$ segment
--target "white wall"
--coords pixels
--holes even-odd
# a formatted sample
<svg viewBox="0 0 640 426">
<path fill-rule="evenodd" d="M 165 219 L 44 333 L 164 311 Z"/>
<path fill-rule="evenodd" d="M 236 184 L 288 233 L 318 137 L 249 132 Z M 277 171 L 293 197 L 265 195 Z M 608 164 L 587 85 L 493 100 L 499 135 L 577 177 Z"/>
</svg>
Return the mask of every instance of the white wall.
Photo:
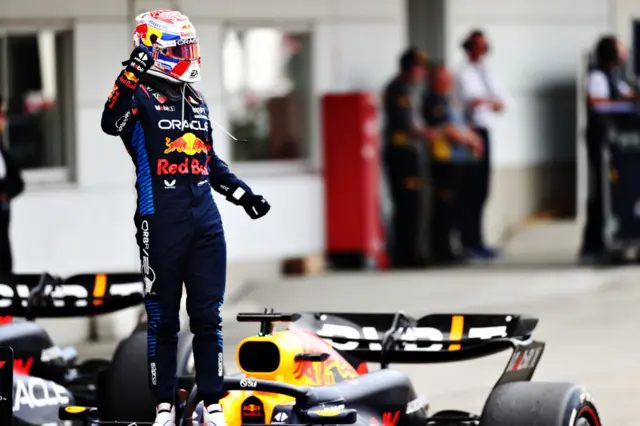
<svg viewBox="0 0 640 426">
<path fill-rule="evenodd" d="M 33 0 L 4 0 L 0 18 L 9 24 L 28 21 L 34 26 L 47 24 L 51 18 L 74 29 L 76 127 L 75 168 L 78 181 L 66 184 L 28 185 L 27 192 L 15 201 L 12 231 L 16 272 L 37 272 L 45 270 L 61 274 L 78 272 L 138 270 L 138 257 L 134 239 L 133 215 L 135 209 L 134 172 L 129 157 L 118 139 L 102 134 L 99 123 L 102 107 L 120 68 L 119 63 L 127 57 L 130 50 L 132 24 L 126 15 L 126 0 L 59 0 L 52 2 L 37 2 Z M 282 22 L 308 25 L 314 31 L 313 88 L 317 101 L 324 92 L 340 90 L 379 90 L 394 71 L 397 56 L 406 43 L 403 0 L 233 0 L 185 0 L 180 2 L 182 11 L 193 19 L 200 36 L 203 54 L 203 79 L 200 86 L 209 102 L 216 121 L 226 126 L 220 64 L 222 37 L 225 26 L 231 24 L 277 25 Z M 317 115 L 314 121 L 318 136 L 314 147 L 313 172 L 288 172 L 264 174 L 243 166 L 239 173 L 257 192 L 266 195 L 273 207 L 272 212 L 261 221 L 250 221 L 243 210 L 218 199 L 226 227 L 230 261 L 267 260 L 324 251 L 324 210 L 318 123 L 320 119 Z M 215 147 L 221 157 L 228 159 L 230 150 L 229 139 L 219 132 Z M 83 338 L 83 329 L 74 336 L 60 332 L 53 336 L 62 342 Z"/>
<path fill-rule="evenodd" d="M 464 60 L 460 43 L 472 28 L 480 28 L 486 31 L 493 50 L 488 60 L 489 67 L 503 83 L 513 99 L 508 111 L 498 123 L 494 133 L 493 163 L 498 167 L 523 166 L 538 164 L 549 161 L 571 159 L 575 154 L 575 80 L 580 54 L 593 45 L 598 36 L 608 28 L 611 21 L 609 0 L 601 0 L 446 0 L 447 38 L 447 63 L 456 67 Z"/>
<path fill-rule="evenodd" d="M 633 32 L 633 27 L 632 25 L 634 20 L 640 20 L 640 2 L 637 0 L 612 0 L 612 10 L 614 15 L 613 20 L 615 30 L 619 37 L 625 42 L 627 46 L 630 46 L 632 42 Z"/>
<path fill-rule="evenodd" d="M 67 0 L 53 1 L 31 0 L 3 0 L 0 10 L 0 18 L 5 19 L 19 20 L 24 19 L 63 19 L 100 17 L 101 19 L 108 18 L 124 18 L 127 8 L 128 0 L 111 0 L 107 1 L 85 0 Z"/>
</svg>

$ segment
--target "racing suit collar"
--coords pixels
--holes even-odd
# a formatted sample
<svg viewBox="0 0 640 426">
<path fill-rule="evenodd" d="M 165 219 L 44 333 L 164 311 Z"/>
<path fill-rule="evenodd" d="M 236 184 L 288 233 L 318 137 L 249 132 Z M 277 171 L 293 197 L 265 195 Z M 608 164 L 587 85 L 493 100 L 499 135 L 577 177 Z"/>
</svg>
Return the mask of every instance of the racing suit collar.
<svg viewBox="0 0 640 426">
<path fill-rule="evenodd" d="M 141 76 L 141 83 L 154 89 L 162 93 L 173 102 L 181 101 L 184 93 L 195 97 L 198 101 L 203 102 L 202 97 L 197 90 L 194 89 L 191 84 L 176 81 L 175 83 L 152 74 L 146 73 Z"/>
<path fill-rule="evenodd" d="M 165 95 L 171 102 L 176 103 L 180 102 L 181 108 L 181 122 L 185 122 L 185 104 L 187 104 L 187 96 L 193 97 L 202 103 L 204 102 L 202 96 L 189 83 L 179 82 L 173 82 L 163 78 L 161 78 L 154 74 L 145 73 L 140 77 L 141 84 L 148 86 Z"/>
</svg>

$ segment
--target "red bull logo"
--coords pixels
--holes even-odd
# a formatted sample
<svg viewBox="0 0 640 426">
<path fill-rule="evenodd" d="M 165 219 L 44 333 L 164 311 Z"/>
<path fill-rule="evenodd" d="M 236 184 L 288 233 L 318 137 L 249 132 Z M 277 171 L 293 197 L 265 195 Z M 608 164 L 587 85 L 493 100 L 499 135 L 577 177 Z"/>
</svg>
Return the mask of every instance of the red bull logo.
<svg viewBox="0 0 640 426">
<path fill-rule="evenodd" d="M 185 158 L 183 162 L 179 163 L 172 163 L 165 159 L 159 159 L 157 163 L 157 175 L 173 175 L 180 174 L 187 175 L 187 174 L 208 176 L 209 174 L 208 168 L 209 158 L 208 156 L 204 166 L 197 158 Z"/>
<path fill-rule="evenodd" d="M 332 349 L 327 350 L 326 344 L 319 337 L 303 331 L 293 330 L 289 330 L 299 338 L 304 348 L 304 353 L 312 353 L 327 352 L 331 355 L 323 362 L 314 362 L 304 361 L 296 363 L 294 373 L 295 379 L 300 380 L 303 378 L 310 380 L 314 385 L 321 386 L 331 385 L 340 382 L 358 377 L 357 371 L 349 364 L 340 358 L 338 354 Z"/>
<path fill-rule="evenodd" d="M 133 74 L 129 72 L 124 72 L 119 78 L 119 82 L 124 85 L 128 88 L 133 90 L 137 89 L 138 85 L 138 79 Z"/>
<path fill-rule="evenodd" d="M 138 77 L 137 77 L 131 72 L 124 72 L 123 75 L 126 79 L 135 83 L 138 83 L 139 81 Z"/>
<path fill-rule="evenodd" d="M 250 396 L 246 398 L 242 405 L 241 411 L 243 424 L 265 424 L 265 419 L 264 404 L 260 399 L 255 396 Z"/>
<path fill-rule="evenodd" d="M 114 85 L 111 92 L 110 93 L 108 99 L 111 100 L 114 96 L 116 93 L 118 89 L 118 86 L 116 85 Z"/>
<path fill-rule="evenodd" d="M 135 31 L 138 38 L 144 45 L 149 47 L 153 46 L 152 37 L 153 35 L 158 39 L 162 39 L 163 33 L 160 28 L 155 28 L 145 23 L 137 26 Z"/>
<path fill-rule="evenodd" d="M 249 404 L 242 408 L 245 413 L 245 415 L 252 415 L 259 416 L 261 413 L 261 407 L 257 405 L 253 404 Z"/>
<path fill-rule="evenodd" d="M 191 156 L 201 153 L 207 154 L 209 151 L 209 147 L 200 139 L 192 133 L 187 133 L 171 142 L 171 138 L 166 138 L 166 143 L 167 149 L 163 152 L 166 154 L 173 152 L 179 152 Z"/>
<path fill-rule="evenodd" d="M 136 31 L 136 35 L 139 39 L 144 40 L 148 39 L 147 38 L 148 29 L 148 25 L 144 23 L 138 25 L 135 30 Z"/>
<path fill-rule="evenodd" d="M 118 87 L 117 85 L 114 85 L 111 92 L 110 93 L 108 99 L 109 104 L 108 105 L 111 110 L 113 108 L 118 97 L 119 96 Z"/>
</svg>

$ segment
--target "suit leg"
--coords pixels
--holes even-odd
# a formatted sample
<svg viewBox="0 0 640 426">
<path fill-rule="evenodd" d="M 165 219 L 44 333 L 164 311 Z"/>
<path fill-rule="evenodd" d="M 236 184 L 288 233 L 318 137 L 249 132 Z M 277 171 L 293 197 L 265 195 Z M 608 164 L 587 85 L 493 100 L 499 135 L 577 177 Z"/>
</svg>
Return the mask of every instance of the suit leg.
<svg viewBox="0 0 640 426">
<path fill-rule="evenodd" d="M 153 216 L 136 217 L 137 236 L 145 285 L 145 304 L 148 320 L 148 351 L 147 355 L 150 386 L 158 402 L 173 402 L 176 389 L 177 349 L 179 326 L 179 314 L 185 262 L 191 238 L 190 232 L 186 223 L 181 226 L 169 226 Z"/>
<path fill-rule="evenodd" d="M 191 330 L 194 334 L 193 343 L 193 348 L 196 376 L 196 382 L 200 394 L 206 405 L 216 403 L 223 393 L 223 346 L 222 323 L 220 309 L 223 303 L 226 284 L 227 255 L 225 238 L 221 222 L 216 221 L 209 224 L 199 235 L 191 251 L 187 264 L 186 283 L 187 297 L 187 309 L 190 319 Z"/>
</svg>

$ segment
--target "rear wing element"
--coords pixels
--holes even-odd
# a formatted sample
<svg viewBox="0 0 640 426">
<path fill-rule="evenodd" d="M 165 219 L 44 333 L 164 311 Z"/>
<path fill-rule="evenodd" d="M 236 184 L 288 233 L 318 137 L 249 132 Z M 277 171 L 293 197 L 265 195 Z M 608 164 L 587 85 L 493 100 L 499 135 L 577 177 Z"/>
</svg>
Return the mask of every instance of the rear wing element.
<svg viewBox="0 0 640 426">
<path fill-rule="evenodd" d="M 262 313 L 241 313 L 236 317 L 239 322 L 261 322 L 261 334 L 271 334 L 275 322 L 290 322 L 289 328 L 309 332 L 323 339 L 339 352 L 346 353 L 364 362 L 380 362 L 381 368 L 387 368 L 390 363 L 439 363 L 475 359 L 511 349 L 513 353 L 504 371 L 496 385 L 514 381 L 525 381 L 530 380 L 538 364 L 546 343 L 533 341 L 531 335 L 538 322 L 537 318 L 519 314 L 432 314 L 416 319 L 402 313 L 332 313 L 308 312 L 284 314 L 266 310 Z M 321 361 L 322 354 L 316 354 Z"/>
<path fill-rule="evenodd" d="M 75 275 L 65 279 L 57 277 L 45 273 L 40 275 L 32 274 L 21 274 L 6 278 L 0 277 L 0 309 L 3 315 L 14 317 L 21 317 L 31 320 L 38 318 L 63 318 L 90 316 L 110 313 L 140 304 L 143 300 L 143 291 L 142 276 L 138 273 L 85 274 Z"/>
<path fill-rule="evenodd" d="M 395 348 L 392 362 L 411 363 L 454 361 L 488 355 L 508 348 L 510 339 L 528 340 L 539 319 L 516 314 L 431 314 L 417 320 L 400 312 L 395 314 L 387 313 L 301 313 L 298 320 L 291 323 L 291 328 L 302 329 L 313 333 L 324 339 L 336 349 L 351 353 L 365 361 L 372 362 L 378 361 L 383 347 L 383 340 L 391 334 L 395 334 Z"/>
<path fill-rule="evenodd" d="M 9 347 L 0 347 L 0 425 L 11 425 L 13 422 L 13 391 L 14 357 L 13 350 Z"/>
<path fill-rule="evenodd" d="M 530 380 L 544 350 L 545 343 L 532 341 L 531 335 L 538 322 L 537 318 L 519 314 L 432 314 L 416 319 L 402 313 L 307 313 L 299 313 L 289 327 L 306 330 L 321 337 L 339 351 L 346 352 L 365 362 L 380 362 L 382 368 L 388 367 L 389 363 L 436 363 L 469 360 L 509 350 L 514 352 L 496 386 L 508 382 Z"/>
<path fill-rule="evenodd" d="M 486 356 L 511 349 L 517 358 L 510 361 L 507 369 L 513 370 L 503 379 L 508 380 L 530 380 L 544 348 L 544 343 L 532 341 L 531 335 L 538 322 L 538 318 L 517 314 L 432 314 L 416 319 L 402 313 L 337 313 L 305 312 L 297 315 L 289 327 L 308 331 L 326 340 L 333 348 L 350 354 L 365 362 L 380 362 L 383 369 L 391 363 L 436 363 L 468 360 Z M 520 371 L 517 375 L 511 374 Z"/>
</svg>

